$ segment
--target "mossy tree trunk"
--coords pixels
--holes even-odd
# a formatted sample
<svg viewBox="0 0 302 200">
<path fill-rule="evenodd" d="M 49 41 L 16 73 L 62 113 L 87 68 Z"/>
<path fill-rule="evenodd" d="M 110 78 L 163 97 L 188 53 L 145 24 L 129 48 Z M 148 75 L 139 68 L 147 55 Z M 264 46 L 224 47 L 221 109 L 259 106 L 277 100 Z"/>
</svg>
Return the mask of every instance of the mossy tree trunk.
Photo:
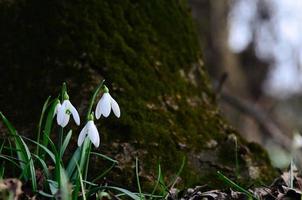
<svg viewBox="0 0 302 200">
<path fill-rule="evenodd" d="M 181 175 L 183 183 L 187 185 L 207 183 L 212 186 L 220 184 L 216 177 L 216 171 L 220 170 L 232 177 L 236 174 L 235 165 L 235 150 L 234 135 L 239 140 L 238 150 L 240 173 L 239 180 L 247 182 L 253 179 L 269 180 L 273 173 L 264 151 L 256 145 L 247 143 L 222 119 L 215 102 L 215 97 L 209 86 L 208 79 L 203 67 L 202 56 L 195 30 L 186 2 L 182 0 L 154 0 L 150 1 L 136 0 L 126 0 L 58 1 L 25 0 L 21 1 L 0 1 L 0 10 L 1 30 L 0 35 L 0 108 L 22 132 L 35 138 L 33 123 L 37 122 L 44 99 L 50 94 L 56 96 L 62 82 L 67 82 L 71 99 L 79 109 L 80 113 L 84 116 L 90 92 L 104 77 L 111 90 L 111 94 L 120 104 L 122 115 L 120 119 L 112 117 L 97 122 L 101 134 L 102 142 L 101 147 L 95 150 L 112 156 L 120 161 L 120 165 L 113 170 L 108 179 L 117 183 L 135 187 L 134 175 L 135 157 L 139 157 L 141 174 L 148 186 L 156 176 L 159 162 L 166 177 L 172 177 L 181 165 L 184 156 L 186 160 L 186 164 Z M 97 170 L 101 170 L 109 164 L 97 159 L 89 165 Z"/>
</svg>

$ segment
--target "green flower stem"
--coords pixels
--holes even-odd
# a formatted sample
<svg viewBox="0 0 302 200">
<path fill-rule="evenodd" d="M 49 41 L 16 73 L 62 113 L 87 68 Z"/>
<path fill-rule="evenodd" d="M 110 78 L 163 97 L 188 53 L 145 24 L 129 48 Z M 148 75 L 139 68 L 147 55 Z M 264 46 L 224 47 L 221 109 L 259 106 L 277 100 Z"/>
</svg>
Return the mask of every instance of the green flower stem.
<svg viewBox="0 0 302 200">
<path fill-rule="evenodd" d="M 59 127 L 59 133 L 58 148 L 58 152 L 61 152 L 61 149 L 63 142 L 64 128 L 63 127 Z"/>
<path fill-rule="evenodd" d="M 88 122 L 90 115 L 92 111 L 92 109 L 95 99 L 99 92 L 101 88 L 102 88 L 105 81 L 104 79 L 98 86 L 95 90 L 91 99 L 90 98 L 89 106 L 86 119 L 87 119 Z"/>
<path fill-rule="evenodd" d="M 91 150 L 91 142 L 89 139 L 88 144 L 87 151 L 88 152 L 84 153 L 82 148 L 82 151 L 81 156 L 87 156 L 83 159 L 85 164 L 83 171 L 83 180 L 86 180 L 87 178 L 88 171 L 89 165 L 90 156 Z M 89 121 L 92 113 L 92 108 L 94 104 L 95 100 L 97 96 L 104 84 L 105 80 L 103 80 L 98 86 L 95 90 L 91 98 L 89 103 L 89 107 L 87 113 L 86 122 Z M 85 149 L 84 150 L 85 152 Z M 86 186 L 86 183 L 85 184 Z"/>
<path fill-rule="evenodd" d="M 58 147 L 58 152 L 61 152 L 61 149 L 63 142 L 64 128 L 60 126 L 59 128 L 59 132 Z M 65 101 L 64 100 L 64 96 L 67 92 L 67 89 L 66 84 L 64 81 L 62 85 L 61 96 L 61 102 Z"/>
</svg>

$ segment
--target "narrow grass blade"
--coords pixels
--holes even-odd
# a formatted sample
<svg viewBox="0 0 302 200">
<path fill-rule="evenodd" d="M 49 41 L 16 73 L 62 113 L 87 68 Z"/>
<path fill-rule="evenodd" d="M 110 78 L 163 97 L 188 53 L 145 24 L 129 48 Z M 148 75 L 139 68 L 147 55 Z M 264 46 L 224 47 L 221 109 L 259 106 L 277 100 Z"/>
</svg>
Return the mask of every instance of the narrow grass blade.
<svg viewBox="0 0 302 200">
<path fill-rule="evenodd" d="M 75 200 L 77 200 L 79 198 L 80 186 L 80 180 L 78 179 L 76 179 L 75 184 L 72 195 L 72 199 Z M 78 174 L 81 172 L 76 173 Z"/>
<path fill-rule="evenodd" d="M 15 153 L 16 152 L 21 150 L 17 150 L 14 152 L 14 150 L 12 150 L 16 148 L 13 148 L 13 144 L 12 143 L 9 138 L 8 140 L 8 145 L 9 143 L 8 148 L 8 149 L 10 153 L 11 157 L 16 157 L 14 153 Z M 16 175 L 17 177 L 16 172 L 15 168 L 12 168 L 12 175 L 13 173 L 15 177 Z M 17 155 L 18 158 L 18 153 L 16 153 Z M 22 167 L 20 166 L 19 166 L 20 168 Z"/>
<path fill-rule="evenodd" d="M 10 143 L 8 147 L 4 146 L 3 149 L 8 150 L 10 150 L 10 155 L 13 156 L 15 151 L 15 153 L 22 151 L 19 149 L 14 148 Z"/>
<path fill-rule="evenodd" d="M 139 196 L 132 192 L 128 190 L 122 188 L 110 186 L 105 186 L 104 188 L 116 190 L 120 192 L 121 192 L 134 200 L 141 200 L 141 198 Z"/>
<path fill-rule="evenodd" d="M 83 182 L 82 174 L 81 173 L 80 168 L 77 162 L 76 163 L 76 164 L 79 176 L 78 184 L 76 186 L 77 189 L 79 186 L 79 184 L 82 192 L 83 200 L 86 200 L 86 196 L 85 189 Z M 77 191 L 76 189 L 75 191 Z"/>
<path fill-rule="evenodd" d="M 37 138 L 37 142 L 40 143 L 41 129 L 45 113 L 48 106 L 48 103 L 51 97 L 49 96 L 46 100 L 42 108 L 42 109 L 39 122 L 38 127 Z M 39 146 L 37 146 L 36 150 L 36 154 L 39 155 Z"/>
<path fill-rule="evenodd" d="M 240 186 L 225 176 L 219 171 L 217 171 L 218 177 L 223 181 L 238 191 L 243 193 L 247 195 L 249 199 L 250 198 L 253 199 L 257 199 L 252 193 L 245 189 Z"/>
<path fill-rule="evenodd" d="M 19 178 L 20 179 L 24 178 L 26 180 L 30 180 L 29 177 L 26 176 L 27 172 L 28 174 L 27 170 L 22 170 L 20 175 Z M 30 165 L 30 162 L 28 162 L 25 164 L 25 168 L 28 169 Z"/>
<path fill-rule="evenodd" d="M 87 146 L 86 153 L 84 154 L 86 157 L 86 158 L 84 157 L 85 160 L 80 159 L 82 160 L 80 161 L 84 161 L 83 172 L 84 172 L 83 175 L 83 179 L 86 180 L 87 180 L 88 172 L 89 164 L 90 160 L 90 156 L 91 148 L 92 144 L 90 140 L 87 137 L 88 148 Z"/>
<path fill-rule="evenodd" d="M 33 154 L 33 155 L 40 163 L 44 173 L 45 176 L 48 180 L 50 177 L 50 173 L 48 168 L 47 165 L 44 160 L 43 160 L 37 155 Z"/>
<path fill-rule="evenodd" d="M 106 160 L 113 162 L 113 163 L 118 164 L 118 161 L 111 158 L 105 155 L 95 152 L 91 152 L 90 154 L 99 156 L 100 157 L 101 157 Z"/>
<path fill-rule="evenodd" d="M 175 178 L 170 182 L 172 183 L 168 184 L 168 187 L 175 187 L 173 186 L 177 183 L 177 179 L 178 179 L 180 175 L 183 170 L 186 163 L 186 158 L 187 157 L 183 156 L 182 163 L 176 175 L 175 174 Z"/>
<path fill-rule="evenodd" d="M 106 190 L 114 190 L 122 193 L 120 194 L 115 194 L 116 197 L 121 196 L 127 196 L 134 200 L 141 200 L 141 199 L 137 194 L 130 191 L 126 189 L 112 186 L 97 186 L 99 187 L 95 187 L 91 189 L 90 189 L 87 196 L 90 196 L 88 195 L 93 194 L 101 190 L 103 191 Z M 92 185 L 96 186 L 95 184 Z M 84 182 L 86 182 L 85 180 Z M 129 199 L 128 197 L 127 199 Z"/>
<path fill-rule="evenodd" d="M 61 158 L 59 154 L 57 152 L 55 155 L 55 161 L 56 159 L 55 166 L 55 174 L 56 180 L 58 183 L 59 188 L 61 188 L 62 184 L 61 183 Z"/>
<path fill-rule="evenodd" d="M 18 150 L 17 153 L 18 156 L 20 160 L 24 161 L 25 159 L 20 147 L 19 146 L 19 142 L 16 142 L 17 131 L 15 129 L 12 125 L 0 111 L 0 115 L 2 120 L 8 129 L 10 134 L 10 135 L 14 137 L 16 149 Z M 22 165 L 21 163 L 20 165 Z"/>
<path fill-rule="evenodd" d="M 53 161 L 55 164 L 56 161 L 55 156 L 48 148 L 43 145 L 38 143 L 35 141 L 28 138 L 24 136 L 21 138 L 23 138 L 35 144 L 44 150 L 50 157 Z"/>
<path fill-rule="evenodd" d="M 5 168 L 3 163 L 1 167 L 0 165 L 0 179 L 3 179 Z M 3 141 L 0 147 L 0 157 L 4 146 L 4 141 Z M 18 168 L 18 165 L 17 166 Z"/>
<path fill-rule="evenodd" d="M 47 192 L 42 191 L 38 191 L 38 195 L 39 194 L 42 196 L 49 198 L 54 198 L 54 195 L 46 193 Z"/>
<path fill-rule="evenodd" d="M 161 173 L 161 167 L 159 163 L 158 168 L 158 174 L 156 183 L 151 194 L 151 200 L 152 200 L 153 196 L 155 193 L 157 189 L 160 182 L 161 176 L 162 176 Z"/>
<path fill-rule="evenodd" d="M 144 199 L 143 195 L 142 194 L 141 186 L 139 176 L 139 168 L 138 163 L 138 159 L 136 156 L 136 163 L 135 161 L 136 165 L 136 169 L 135 167 L 136 171 L 135 169 L 136 173 L 136 179 L 139 192 L 140 199 Z"/>
<path fill-rule="evenodd" d="M 60 163 L 60 166 L 60 194 L 62 199 L 67 200 L 71 200 L 72 197 L 71 197 L 70 184 L 66 173 L 64 169 Z"/>
<path fill-rule="evenodd" d="M 22 169 L 18 163 L 14 161 L 13 162 L 13 158 L 11 158 L 8 156 L 7 156 L 0 154 L 0 158 L 1 158 L 8 161 L 18 168 Z M 17 158 L 16 161 L 17 159 L 20 163 L 21 162 L 23 161 L 19 161 Z"/>
<path fill-rule="evenodd" d="M 77 200 L 79 196 L 80 189 L 82 186 L 83 185 L 82 172 L 77 162 L 75 161 L 77 169 L 77 171 L 75 179 L 75 186 L 73 192 L 73 200 Z M 85 194 L 85 192 L 81 194 L 84 196 Z M 80 177 L 82 178 L 79 178 Z M 84 189 L 84 186 L 83 187 Z"/>
<path fill-rule="evenodd" d="M 46 147 L 48 146 L 48 144 L 52 128 L 53 120 L 55 109 L 56 106 L 59 102 L 58 98 L 56 98 L 51 105 L 48 112 L 44 127 L 42 139 L 42 145 Z M 44 156 L 43 153 L 42 155 Z"/>
<path fill-rule="evenodd" d="M 59 154 L 57 150 L 55 145 L 52 140 L 48 137 L 48 141 L 51 149 L 51 153 L 52 151 L 55 156 L 59 156 Z"/>
<path fill-rule="evenodd" d="M 84 183 L 86 183 L 91 186 L 98 186 L 98 184 L 88 181 L 83 180 Z"/>
<path fill-rule="evenodd" d="M 49 143 L 50 147 L 51 149 L 52 147 L 52 152 L 54 152 L 55 158 L 55 180 L 58 182 L 56 182 L 58 185 L 57 189 L 59 189 L 59 195 L 62 196 L 62 199 L 69 199 L 68 192 L 65 190 L 68 190 L 67 186 L 69 186 L 64 182 L 66 182 L 65 178 L 66 174 L 65 171 L 61 165 L 62 161 L 61 155 L 58 152 L 54 144 L 50 138 L 48 138 Z M 53 193 L 55 188 L 51 188 Z M 50 183 L 50 187 L 52 187 L 55 185 L 51 185 Z M 63 188 L 62 187 L 62 186 L 66 187 L 65 189 Z"/>
<path fill-rule="evenodd" d="M 70 141 L 72 134 L 72 130 L 70 130 L 66 136 L 60 150 L 60 154 L 62 157 Z"/>
<path fill-rule="evenodd" d="M 116 164 L 114 162 L 110 167 L 103 172 L 101 174 L 91 181 L 93 183 L 102 178 L 111 171 Z"/>
<path fill-rule="evenodd" d="M 143 193 L 142 192 L 143 196 L 153 198 L 160 199 L 158 198 L 162 199 L 160 200 L 165 199 L 165 197 L 161 195 L 152 195 L 147 193 Z M 136 192 L 135 194 L 137 194 Z M 148 199 L 148 198 L 147 197 L 147 199 Z"/>
<path fill-rule="evenodd" d="M 79 146 L 76 150 L 68 163 L 66 170 L 67 175 L 68 177 L 72 177 L 72 176 L 74 173 L 76 166 L 76 161 L 79 160 L 80 160 L 81 154 L 81 149 Z M 72 178 L 71 181 L 73 180 Z"/>
<path fill-rule="evenodd" d="M 90 140 L 86 137 L 86 138 L 82 146 L 81 151 L 81 155 L 79 164 L 81 172 L 84 173 L 83 179 L 86 180 L 87 178 L 88 167 L 89 161 L 89 157 L 91 150 L 91 144 Z"/>
<path fill-rule="evenodd" d="M 153 195 L 145 193 L 142 194 L 146 197 L 151 197 L 150 198 L 151 199 L 153 198 L 157 199 L 161 199 L 161 200 L 165 199 L 165 197 L 161 195 Z M 124 196 L 126 195 L 123 193 L 115 195 L 115 197 L 119 197 Z M 139 194 L 137 193 L 133 193 L 137 195 Z M 148 198 L 146 198 L 148 199 L 150 199 Z"/>
<path fill-rule="evenodd" d="M 160 172 L 159 176 L 160 174 L 159 181 L 160 179 L 159 184 L 161 192 L 162 195 L 165 196 L 168 194 L 169 190 L 169 189 L 166 184 L 164 178 L 164 176 L 161 169 L 161 174 Z"/>
<path fill-rule="evenodd" d="M 18 152 L 17 151 L 18 158 L 22 161 L 29 164 L 28 167 L 25 167 L 24 163 L 21 162 L 20 165 L 23 170 L 24 170 L 26 177 L 25 176 L 26 180 L 29 176 L 31 178 L 31 182 L 33 190 L 34 191 L 36 191 L 37 187 L 36 177 L 34 165 L 29 149 L 26 144 L 23 140 L 18 134 L 14 127 L 12 125 L 0 111 L 0 116 L 2 120 L 8 129 L 10 133 L 14 138 L 16 149 L 20 149 L 22 151 Z"/>
</svg>

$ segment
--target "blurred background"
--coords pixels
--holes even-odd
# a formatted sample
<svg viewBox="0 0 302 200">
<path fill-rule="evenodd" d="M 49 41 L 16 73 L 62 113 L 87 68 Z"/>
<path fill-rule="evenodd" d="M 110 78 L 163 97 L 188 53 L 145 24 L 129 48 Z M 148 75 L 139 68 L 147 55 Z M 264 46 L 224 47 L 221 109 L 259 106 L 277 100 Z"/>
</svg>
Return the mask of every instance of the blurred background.
<svg viewBox="0 0 302 200">
<path fill-rule="evenodd" d="M 207 35 L 206 41 L 202 41 L 205 65 L 211 77 L 213 85 L 218 95 L 219 103 L 223 113 L 231 124 L 249 141 L 256 142 L 266 147 L 275 167 L 285 167 L 288 163 L 288 156 L 284 150 L 289 148 L 293 133 L 302 130 L 302 86 L 302 75 L 301 71 L 302 55 L 302 1 L 297 0 L 189 0 L 193 15 L 199 28 L 200 35 Z"/>
</svg>

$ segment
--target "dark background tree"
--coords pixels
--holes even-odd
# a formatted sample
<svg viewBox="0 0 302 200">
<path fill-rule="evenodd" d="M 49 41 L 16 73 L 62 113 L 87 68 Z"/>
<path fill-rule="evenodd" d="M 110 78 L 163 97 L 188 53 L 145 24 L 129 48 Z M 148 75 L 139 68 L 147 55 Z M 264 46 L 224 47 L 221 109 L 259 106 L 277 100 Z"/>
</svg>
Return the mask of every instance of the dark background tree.
<svg viewBox="0 0 302 200">
<path fill-rule="evenodd" d="M 209 81 L 204 69 L 200 47 L 194 24 L 186 1 L 165 0 L 137 1 L 130 0 L 118 1 L 113 0 L 75 1 L 58 1 L 25 0 L 21 1 L 0 1 L 0 109 L 16 126 L 20 133 L 35 137 L 35 127 L 43 102 L 49 94 L 56 96 L 63 81 L 67 82 L 71 99 L 81 114 L 85 113 L 90 92 L 105 77 L 113 97 L 120 103 L 122 115 L 119 120 L 113 117 L 97 122 L 102 138 L 101 147 L 96 150 L 116 158 L 120 163 L 109 176 L 108 181 L 130 186 L 135 185 L 134 160 L 137 156 L 141 162 L 141 175 L 146 184 L 156 177 L 157 164 L 161 163 L 165 176 L 170 177 L 176 173 L 181 164 L 184 155 L 188 159 L 181 175 L 183 184 L 190 185 L 207 183 L 211 186 L 222 184 L 216 179 L 216 171 L 221 170 L 231 177 L 235 177 L 235 154 L 234 135 L 239 141 L 240 174 L 239 181 L 247 182 L 259 180 L 266 181 L 271 179 L 274 173 L 268 161 L 266 154 L 258 145 L 245 142 L 222 118 L 217 107 L 214 94 L 209 85 Z M 108 164 L 98 159 L 90 165 L 96 170 L 101 170 Z M 207 38 L 202 38 L 203 44 Z M 1 129 L 2 135 L 5 129 Z"/>
</svg>

